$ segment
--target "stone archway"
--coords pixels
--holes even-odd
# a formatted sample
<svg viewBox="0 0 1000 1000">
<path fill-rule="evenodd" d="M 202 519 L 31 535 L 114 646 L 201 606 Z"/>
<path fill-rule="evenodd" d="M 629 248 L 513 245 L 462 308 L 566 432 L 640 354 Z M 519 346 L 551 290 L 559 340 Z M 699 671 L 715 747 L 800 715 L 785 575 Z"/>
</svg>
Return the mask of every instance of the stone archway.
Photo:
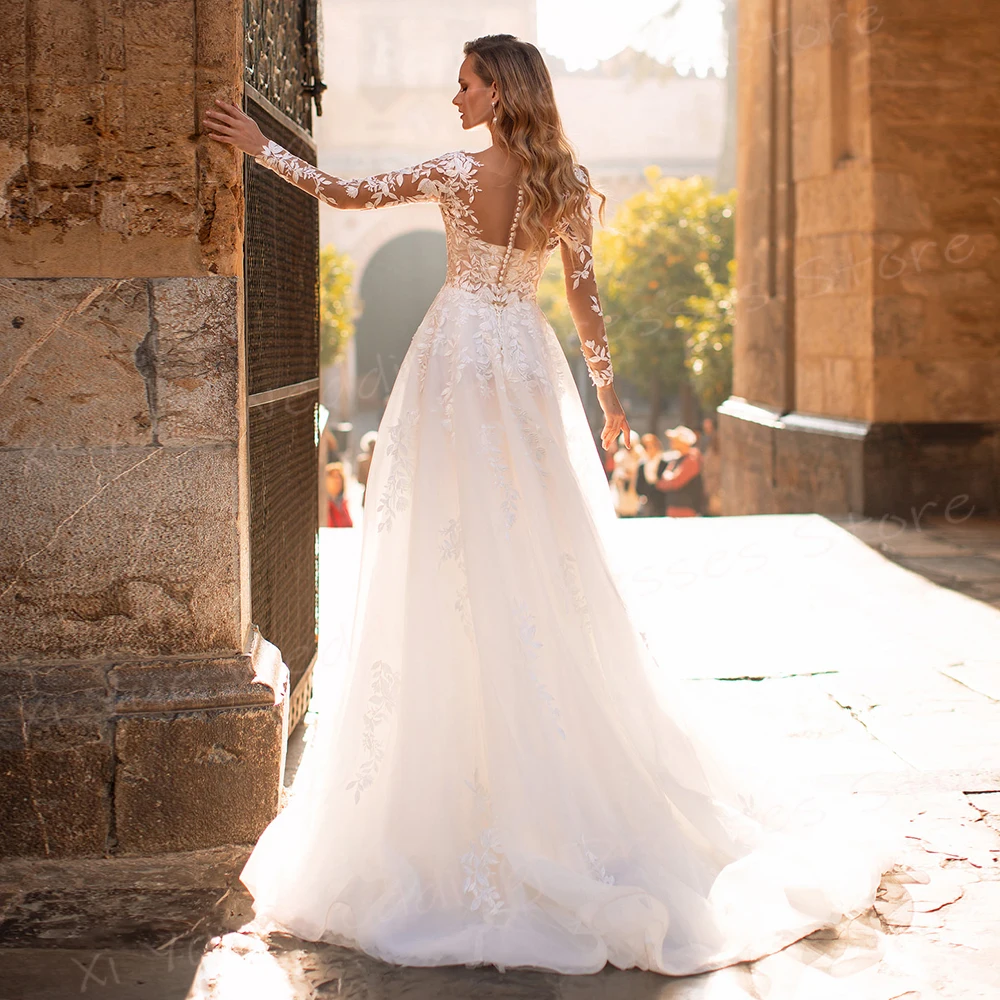
<svg viewBox="0 0 1000 1000">
<path fill-rule="evenodd" d="M 445 240 L 443 233 L 426 230 L 415 230 L 394 237 L 372 255 L 362 275 L 358 289 L 360 313 L 356 326 L 355 342 L 357 379 L 356 386 L 358 412 L 377 420 L 393 384 L 401 362 L 415 331 L 444 281 L 446 266 Z"/>
</svg>

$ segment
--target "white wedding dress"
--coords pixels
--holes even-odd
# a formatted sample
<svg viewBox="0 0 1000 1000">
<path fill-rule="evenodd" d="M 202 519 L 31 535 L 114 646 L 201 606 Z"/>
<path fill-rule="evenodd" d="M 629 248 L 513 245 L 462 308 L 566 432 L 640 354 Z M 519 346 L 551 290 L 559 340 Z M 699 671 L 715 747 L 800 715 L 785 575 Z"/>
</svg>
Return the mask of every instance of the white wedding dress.
<svg viewBox="0 0 1000 1000">
<path fill-rule="evenodd" d="M 675 975 L 696 973 L 769 954 L 811 932 L 868 909 L 901 841 L 847 800 L 809 813 L 770 791 L 778 776 L 761 776 L 754 793 L 703 723 L 695 733 L 668 664 L 657 665 L 626 605 L 608 538 L 614 515 L 607 482 L 566 356 L 534 297 L 546 261 L 557 246 L 562 248 L 569 300 L 594 383 L 613 378 L 591 254 L 592 219 L 553 234 L 543 252 L 516 247 L 517 196 L 474 154 L 458 150 L 403 170 L 355 180 L 331 177 L 271 142 L 257 161 L 337 208 L 366 209 L 430 200 L 439 203 L 447 232 L 447 279 L 411 340 L 386 405 L 368 480 L 358 592 L 345 690 L 335 703 L 321 704 L 310 770 L 260 839 L 240 877 L 254 896 L 258 925 L 356 948 L 388 962 L 417 966 L 483 963 L 589 974 L 609 963 Z"/>
</svg>

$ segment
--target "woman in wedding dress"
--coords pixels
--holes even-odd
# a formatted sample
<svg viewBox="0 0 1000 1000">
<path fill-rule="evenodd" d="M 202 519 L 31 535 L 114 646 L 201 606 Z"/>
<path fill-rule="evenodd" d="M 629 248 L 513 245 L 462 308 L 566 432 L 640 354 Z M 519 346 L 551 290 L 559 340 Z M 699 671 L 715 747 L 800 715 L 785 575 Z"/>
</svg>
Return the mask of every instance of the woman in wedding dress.
<svg viewBox="0 0 1000 1000">
<path fill-rule="evenodd" d="M 298 187 L 338 209 L 376 209 L 422 201 L 439 203 L 447 237 L 447 276 L 403 358 L 383 415 L 369 475 L 357 600 L 344 689 L 320 704 L 310 770 L 260 838 L 240 877 L 254 896 L 258 926 L 357 948 L 387 962 L 414 966 L 486 964 L 588 974 L 611 964 L 682 976 L 757 958 L 868 909 L 901 841 L 847 800 L 808 812 L 799 800 L 775 793 L 777 775 L 757 776 L 754 792 L 706 718 L 696 723 L 666 665 L 657 665 L 627 607 L 610 542 L 615 517 L 601 463 L 567 359 L 535 299 L 539 278 L 553 250 L 561 250 L 569 305 L 605 419 L 602 442 L 632 435 L 618 398 L 593 264 L 590 180 L 563 133 L 548 72 L 536 47 L 506 34 L 467 42 L 454 101 L 466 130 L 486 124 L 493 144 L 481 152 L 453 151 L 402 169 L 355 180 L 327 175 L 266 138 L 244 113 L 223 101 L 205 116 L 213 138 L 232 144 Z"/>
</svg>

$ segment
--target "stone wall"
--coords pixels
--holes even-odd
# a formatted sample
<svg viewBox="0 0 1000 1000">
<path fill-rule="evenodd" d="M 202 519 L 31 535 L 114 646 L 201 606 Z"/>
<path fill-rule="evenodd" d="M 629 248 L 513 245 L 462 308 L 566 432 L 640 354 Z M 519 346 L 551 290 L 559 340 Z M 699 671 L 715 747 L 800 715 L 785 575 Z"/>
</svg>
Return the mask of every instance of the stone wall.
<svg viewBox="0 0 1000 1000">
<path fill-rule="evenodd" d="M 6 855 L 91 856 L 178 851 L 253 840 L 276 809 L 287 715 L 281 655 L 249 628 L 247 547 L 246 398 L 242 338 L 242 155 L 199 135 L 201 112 L 217 95 L 238 102 L 243 88 L 241 0 L 11 0 L 5 6 L 0 55 L 0 463 L 6 501 L 0 508 L 0 749 L 2 837 Z"/>
<path fill-rule="evenodd" d="M 872 158 L 875 166 L 876 262 L 872 277 L 875 303 L 873 327 L 872 417 L 882 421 L 1000 421 L 1000 199 L 1000 122 L 996 96 L 1000 87 L 1000 12 L 991 0 L 970 0 L 961 4 L 896 1 L 879 5 L 885 16 L 885 27 L 871 34 L 871 104 Z"/>
<path fill-rule="evenodd" d="M 227 147 L 199 137 L 200 110 L 218 96 L 238 102 L 242 78 L 242 3 L 230 0 L 72 0 L 5 0 L 0 50 L 0 204 L 5 223 L 0 233 L 0 274 L 9 277 L 113 277 L 238 275 L 241 267 L 242 198 L 239 161 Z"/>
<path fill-rule="evenodd" d="M 908 515 L 930 503 L 941 513 L 949 503 L 982 512 L 1000 508 L 1000 335 L 995 320 L 1000 283 L 1000 177 L 993 168 L 1000 145 L 1000 124 L 993 112 L 1000 18 L 988 0 L 971 0 L 958 11 L 941 0 L 871 4 L 856 0 L 745 0 L 740 6 L 741 83 L 737 241 L 739 298 L 735 342 L 734 397 L 719 411 L 726 513 L 797 511 Z"/>
</svg>

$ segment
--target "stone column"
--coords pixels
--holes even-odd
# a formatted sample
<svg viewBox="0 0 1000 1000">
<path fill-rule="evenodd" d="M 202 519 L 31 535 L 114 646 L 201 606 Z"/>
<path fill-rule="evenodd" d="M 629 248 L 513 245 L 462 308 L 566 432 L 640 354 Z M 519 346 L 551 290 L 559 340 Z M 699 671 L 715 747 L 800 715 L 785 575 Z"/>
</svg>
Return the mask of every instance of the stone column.
<svg viewBox="0 0 1000 1000">
<path fill-rule="evenodd" d="M 242 338 L 242 179 L 240 155 L 198 134 L 202 111 L 217 95 L 239 103 L 243 77 L 242 4 L 229 0 L 163 0 L 126 4 L 115 0 L 9 0 L 0 37 L 0 178 L 4 224 L 0 234 L 0 458 L 5 501 L 0 508 L 0 741 L 4 779 L 0 811 L 5 855 L 49 858 L 142 855 L 252 842 L 277 808 L 287 716 L 287 674 L 276 651 L 249 624 L 247 545 L 246 393 Z"/>
<path fill-rule="evenodd" d="M 944 2 L 866 4 L 860 0 L 742 0 L 740 7 L 741 90 L 737 240 L 739 293 L 733 397 L 719 410 L 727 513 L 810 511 L 902 516 L 997 511 L 1000 462 L 1000 342 L 994 317 L 1000 286 L 1000 257 L 997 253 L 1000 183 L 992 169 L 1000 131 L 991 107 L 1000 21 L 988 0 L 972 0 L 959 12 Z"/>
</svg>

